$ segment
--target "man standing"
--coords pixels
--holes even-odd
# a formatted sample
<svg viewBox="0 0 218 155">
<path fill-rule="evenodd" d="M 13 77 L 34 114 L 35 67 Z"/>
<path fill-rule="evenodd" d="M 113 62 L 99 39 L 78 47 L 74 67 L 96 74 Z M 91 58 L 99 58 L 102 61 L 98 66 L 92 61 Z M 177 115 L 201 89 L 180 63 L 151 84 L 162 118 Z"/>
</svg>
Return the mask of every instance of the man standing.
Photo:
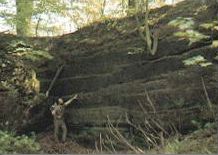
<svg viewBox="0 0 218 155">
<path fill-rule="evenodd" d="M 62 130 L 62 141 L 65 142 L 67 134 L 67 129 L 64 119 L 64 113 L 65 107 L 69 105 L 73 100 L 77 99 L 78 95 L 75 95 L 74 97 L 65 102 L 64 102 L 62 98 L 60 98 L 58 99 L 58 103 L 55 102 L 55 103 L 50 109 L 54 119 L 54 136 L 56 141 L 58 142 L 59 140 L 58 141 L 59 128 L 63 129 Z"/>
</svg>

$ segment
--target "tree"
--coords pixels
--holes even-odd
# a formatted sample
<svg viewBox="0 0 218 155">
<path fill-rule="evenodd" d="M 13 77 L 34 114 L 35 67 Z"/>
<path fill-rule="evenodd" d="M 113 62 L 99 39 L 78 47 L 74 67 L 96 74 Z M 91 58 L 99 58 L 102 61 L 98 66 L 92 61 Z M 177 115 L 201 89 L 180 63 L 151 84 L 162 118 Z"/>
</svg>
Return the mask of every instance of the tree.
<svg viewBox="0 0 218 155">
<path fill-rule="evenodd" d="M 69 16 L 78 29 L 89 24 L 100 20 L 105 17 L 105 9 L 107 4 L 108 4 L 106 0 L 92 0 L 86 1 L 80 0 L 74 3 L 73 4 L 71 8 L 74 10 L 72 12 L 68 14 L 68 18 Z"/>
<path fill-rule="evenodd" d="M 16 0 L 16 30 L 18 36 L 26 36 L 30 34 L 31 23 L 31 19 L 33 11 L 33 0 Z"/>
<path fill-rule="evenodd" d="M 128 0 L 128 5 L 130 9 L 133 8 L 135 8 L 135 2 L 136 4 L 135 0 Z"/>
<path fill-rule="evenodd" d="M 34 34 L 34 28 L 35 30 L 35 34 L 38 35 L 38 30 L 45 29 L 43 28 L 48 29 L 48 23 L 50 22 L 45 21 L 45 15 L 47 19 L 49 15 L 52 14 L 55 16 L 65 16 L 65 12 L 68 8 L 66 6 L 66 1 L 54 0 L 0 0 L 1 5 L 2 4 L 3 8 L 4 9 L 0 10 L 0 15 L 6 23 L 7 24 L 11 26 L 11 29 L 15 30 L 17 33 L 17 35 L 25 37 L 25 36 L 29 36 Z M 12 7 L 16 11 L 10 11 Z M 44 24 L 42 28 L 42 23 Z"/>
<path fill-rule="evenodd" d="M 144 3 L 144 0 L 139 0 L 136 4 L 136 9 L 140 12 L 138 13 L 142 13 L 144 12 L 143 8 L 144 4 L 146 6 L 145 9 L 146 7 L 145 13 L 144 26 L 145 27 L 141 28 L 141 25 L 138 15 L 136 15 L 136 19 L 139 33 L 140 37 L 144 40 L 147 47 L 148 52 L 152 55 L 156 55 L 155 54 L 157 50 L 158 44 L 158 30 L 154 31 L 153 34 L 151 32 L 149 26 L 149 21 L 148 23 L 149 17 L 149 0 L 146 0 L 146 3 Z"/>
<path fill-rule="evenodd" d="M 131 14 L 133 11 L 134 13 L 134 11 L 136 7 L 136 3 L 138 3 L 137 0 L 128 0 L 128 14 Z"/>
<path fill-rule="evenodd" d="M 37 0 L 39 1 L 34 0 L 35 2 L 35 6 L 33 12 L 33 16 L 35 20 L 33 24 L 33 28 L 35 29 L 35 36 L 38 36 L 39 30 L 41 31 L 45 31 L 48 33 L 54 33 L 55 30 L 60 31 L 60 27 L 56 26 L 48 26 L 47 21 L 46 22 L 44 18 L 43 20 L 43 16 L 49 16 L 51 17 L 49 18 L 54 18 L 54 14 L 57 18 L 57 16 L 66 16 L 67 12 L 70 9 L 67 6 L 66 2 L 58 0 Z M 52 16 L 53 14 L 53 17 Z"/>
<path fill-rule="evenodd" d="M 106 5 L 106 0 L 103 0 L 102 3 L 100 10 L 101 16 L 102 18 L 104 15 L 104 13 Z"/>
</svg>

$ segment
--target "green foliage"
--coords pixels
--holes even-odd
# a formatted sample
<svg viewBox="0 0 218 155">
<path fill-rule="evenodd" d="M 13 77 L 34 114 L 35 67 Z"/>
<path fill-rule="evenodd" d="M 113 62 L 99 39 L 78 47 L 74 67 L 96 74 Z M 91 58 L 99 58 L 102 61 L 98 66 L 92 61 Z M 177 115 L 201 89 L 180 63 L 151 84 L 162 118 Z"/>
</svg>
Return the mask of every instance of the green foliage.
<svg viewBox="0 0 218 155">
<path fill-rule="evenodd" d="M 115 29 L 118 24 L 117 20 L 106 20 L 105 23 L 107 26 L 107 30 Z"/>
<path fill-rule="evenodd" d="M 193 44 L 191 43 L 199 42 L 200 40 L 209 38 L 209 36 L 207 36 L 197 31 L 193 30 L 188 30 L 184 31 L 181 31 L 174 33 L 174 36 L 187 39 L 190 41 L 189 45 Z"/>
<path fill-rule="evenodd" d="M 12 1 L 7 0 L 0 0 L 1 5 L 3 2 L 6 6 L 7 8 L 6 10 L 2 9 L 0 12 L 0 16 L 5 19 L 3 20 L 8 24 L 14 29 L 16 28 L 17 35 L 21 36 L 22 37 L 33 35 L 36 30 L 33 30 L 40 28 L 46 31 L 48 29 L 52 31 L 54 27 L 50 28 L 46 21 L 43 22 L 47 24 L 44 24 L 42 27 L 39 22 L 40 21 L 45 17 L 45 14 L 50 17 L 51 13 L 56 14 L 60 16 L 66 16 L 66 11 L 68 11 L 67 4 L 66 2 L 58 0 L 16 0 L 16 6 L 13 6 L 13 5 Z M 8 8 L 12 6 L 17 8 L 16 9 L 16 13 L 15 13 Z M 31 19 L 35 19 L 35 21 L 33 20 Z"/>
<path fill-rule="evenodd" d="M 0 132 L 0 152 L 1 154 L 10 153 L 24 153 L 28 154 L 33 153 L 39 153 L 40 151 L 40 146 L 39 144 L 35 142 L 35 137 L 33 136 L 29 138 L 29 137 L 22 135 L 24 136 L 15 136 L 15 134 L 7 132 L 1 131 Z"/>
<path fill-rule="evenodd" d="M 177 153 L 179 149 L 181 146 L 179 145 L 181 145 L 178 139 L 176 138 L 172 140 L 173 141 L 168 142 L 166 146 L 165 147 L 165 153 Z"/>
<path fill-rule="evenodd" d="M 218 24 L 218 22 L 216 21 L 211 21 L 213 22 L 209 22 L 201 24 L 200 27 L 201 27 L 205 29 L 214 29 Z"/>
<path fill-rule="evenodd" d="M 52 57 L 47 51 L 43 51 L 34 49 L 33 47 L 22 41 L 12 41 L 7 47 L 1 54 L 2 54 L 0 58 L 0 74 L 3 76 L 0 76 L 0 80 L 1 86 L 9 90 L 14 89 L 18 90 L 22 95 L 26 94 L 27 85 L 26 81 L 27 81 L 32 78 L 32 75 L 33 67 L 37 67 L 37 65 L 39 65 L 44 62 L 43 60 L 51 59 Z"/>
<path fill-rule="evenodd" d="M 23 47 L 27 46 L 32 47 L 26 43 L 22 40 L 13 40 L 10 44 L 9 46 L 12 48 L 16 48 L 20 46 L 24 46 Z"/>
<path fill-rule="evenodd" d="M 212 128 L 216 128 L 218 126 L 216 125 L 218 124 L 209 122 L 205 124 L 204 127 L 205 129 Z"/>
<path fill-rule="evenodd" d="M 39 62 L 43 59 L 50 59 L 54 58 L 46 51 L 38 50 L 35 49 L 31 46 L 22 41 L 16 41 L 18 42 L 14 41 L 16 42 L 12 42 L 10 46 L 10 52 L 24 60 L 29 60 L 33 62 L 37 61 Z"/>
<path fill-rule="evenodd" d="M 0 0 L 0 3 L 6 3 L 6 0 Z"/>
<path fill-rule="evenodd" d="M 184 30 L 189 29 L 194 27 L 195 23 L 192 18 L 177 17 L 176 19 L 169 22 L 168 25 L 171 26 L 177 27 L 182 30 Z"/>
<path fill-rule="evenodd" d="M 177 99 L 177 100 L 173 102 L 176 107 L 178 108 L 182 108 L 186 103 L 184 99 L 182 98 L 181 98 Z"/>
<path fill-rule="evenodd" d="M 41 0 L 39 1 L 38 1 L 34 4 L 36 4 L 35 8 L 33 12 L 33 15 L 36 15 L 44 13 L 52 13 L 50 12 L 64 14 L 67 8 L 66 2 L 65 4 L 63 1 L 57 0 Z"/>
<path fill-rule="evenodd" d="M 21 60 L 16 58 L 17 57 L 12 56 L 12 54 L 4 53 L 0 59 L 0 72 L 1 76 L 0 77 L 0 81 L 3 86 L 8 89 L 15 89 L 22 90 L 23 86 L 22 86 L 25 80 L 25 78 L 28 78 L 28 69 Z"/>
<path fill-rule="evenodd" d="M 217 48 L 218 48 L 218 40 L 214 40 L 212 43 L 212 47 Z"/>
<path fill-rule="evenodd" d="M 144 48 L 136 47 L 129 47 L 128 49 L 127 47 L 128 55 L 131 55 L 140 54 L 144 52 Z"/>
<path fill-rule="evenodd" d="M 199 153 L 208 154 L 217 153 L 217 127 L 216 123 L 208 123 L 203 127 L 205 128 L 200 128 L 191 134 L 187 136 L 183 139 L 182 140 L 177 136 L 171 138 L 166 141 L 166 144 L 163 149 L 164 153 L 174 154 L 185 153 L 191 154 L 192 153 Z"/>
<path fill-rule="evenodd" d="M 17 35 L 24 37 L 30 35 L 31 27 L 31 20 L 33 9 L 33 0 L 16 0 L 16 9 L 17 9 L 15 18 L 15 22 Z"/>
<path fill-rule="evenodd" d="M 88 0 L 90 1 L 85 1 L 81 3 L 82 2 L 75 2 L 71 7 L 73 10 L 71 15 L 70 16 L 71 20 L 73 21 L 77 28 L 82 28 L 80 27 L 88 26 L 94 23 L 95 22 L 97 22 L 105 20 L 106 18 L 104 14 L 104 13 L 106 2 L 105 0 Z"/>
<path fill-rule="evenodd" d="M 206 61 L 206 60 L 203 56 L 199 55 L 197 56 L 195 56 L 190 58 L 183 61 L 184 64 L 187 65 L 187 66 L 196 64 Z"/>
<path fill-rule="evenodd" d="M 214 57 L 214 60 L 218 61 L 218 55 Z"/>
<path fill-rule="evenodd" d="M 46 51 L 42 51 L 38 50 L 39 51 L 35 51 L 29 52 L 29 53 L 25 55 L 25 58 L 30 60 L 33 61 L 40 61 L 42 59 L 52 59 L 53 57 L 47 52 Z"/>
<path fill-rule="evenodd" d="M 196 65 L 200 65 L 202 67 L 206 67 L 212 65 L 212 63 L 205 59 L 203 56 L 199 55 L 197 56 L 195 56 L 187 59 L 182 62 L 187 66 Z"/>
<path fill-rule="evenodd" d="M 181 38 L 183 38 L 189 40 L 189 45 L 190 45 L 196 42 L 199 42 L 200 40 L 209 38 L 209 36 L 203 34 L 195 30 L 194 30 L 196 26 L 195 27 L 195 23 L 193 19 L 191 18 L 190 18 L 179 17 L 174 20 L 171 21 L 167 24 L 170 26 L 176 27 L 180 30 L 179 31 L 174 33 L 174 36 Z"/>
<path fill-rule="evenodd" d="M 191 120 L 191 122 L 195 127 L 196 125 L 197 129 L 200 129 L 202 126 L 202 122 L 197 120 Z"/>
</svg>

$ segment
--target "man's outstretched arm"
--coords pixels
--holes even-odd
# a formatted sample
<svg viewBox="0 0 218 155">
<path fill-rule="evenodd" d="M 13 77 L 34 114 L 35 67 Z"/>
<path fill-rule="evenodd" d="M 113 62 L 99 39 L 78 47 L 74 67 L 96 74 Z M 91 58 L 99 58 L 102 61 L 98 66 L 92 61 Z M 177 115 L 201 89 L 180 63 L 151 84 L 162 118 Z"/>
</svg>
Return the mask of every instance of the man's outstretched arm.
<svg viewBox="0 0 218 155">
<path fill-rule="evenodd" d="M 65 106 L 68 106 L 73 100 L 77 99 L 78 95 L 77 93 L 75 96 L 64 103 Z"/>
</svg>

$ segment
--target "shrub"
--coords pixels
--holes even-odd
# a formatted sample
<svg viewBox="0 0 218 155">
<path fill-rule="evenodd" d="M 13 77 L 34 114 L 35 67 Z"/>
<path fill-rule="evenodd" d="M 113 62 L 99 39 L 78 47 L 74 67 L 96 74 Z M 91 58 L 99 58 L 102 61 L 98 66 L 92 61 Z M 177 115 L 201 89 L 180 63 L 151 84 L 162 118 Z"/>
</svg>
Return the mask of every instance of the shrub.
<svg viewBox="0 0 218 155">
<path fill-rule="evenodd" d="M 20 136 L 15 136 L 15 134 L 3 131 L 0 130 L 0 154 L 11 153 L 26 153 L 24 154 L 33 153 L 39 153 L 40 151 L 40 146 L 39 144 L 35 142 L 35 138 L 34 136 L 30 137 L 24 135 Z"/>
</svg>

